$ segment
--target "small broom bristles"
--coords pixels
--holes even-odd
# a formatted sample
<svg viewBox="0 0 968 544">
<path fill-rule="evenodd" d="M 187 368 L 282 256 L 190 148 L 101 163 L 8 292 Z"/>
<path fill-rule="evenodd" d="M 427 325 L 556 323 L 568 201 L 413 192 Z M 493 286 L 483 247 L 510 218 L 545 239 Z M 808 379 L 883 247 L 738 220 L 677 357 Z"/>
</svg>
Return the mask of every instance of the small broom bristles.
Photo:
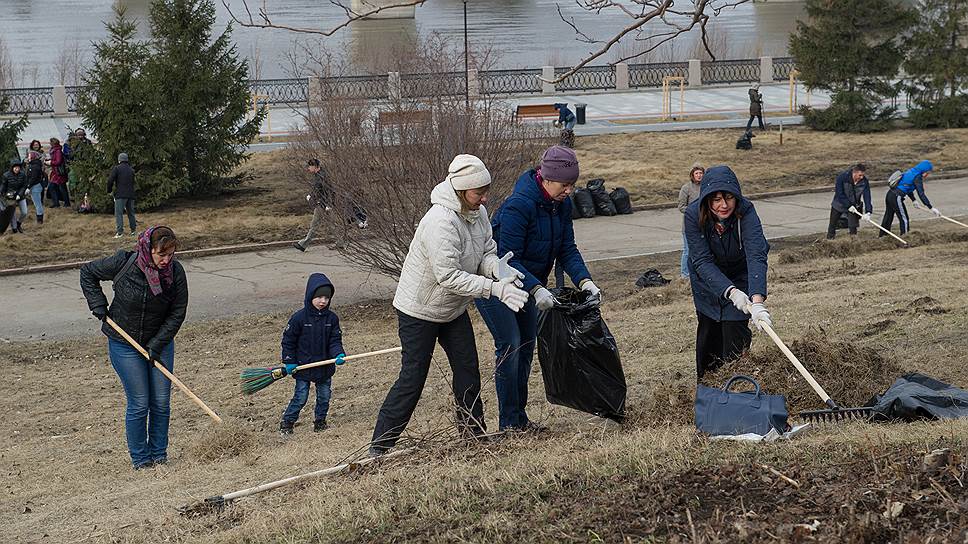
<svg viewBox="0 0 968 544">
<path fill-rule="evenodd" d="M 241 371 L 241 387 L 243 394 L 251 395 L 267 387 L 276 381 L 276 368 L 249 368 Z"/>
</svg>

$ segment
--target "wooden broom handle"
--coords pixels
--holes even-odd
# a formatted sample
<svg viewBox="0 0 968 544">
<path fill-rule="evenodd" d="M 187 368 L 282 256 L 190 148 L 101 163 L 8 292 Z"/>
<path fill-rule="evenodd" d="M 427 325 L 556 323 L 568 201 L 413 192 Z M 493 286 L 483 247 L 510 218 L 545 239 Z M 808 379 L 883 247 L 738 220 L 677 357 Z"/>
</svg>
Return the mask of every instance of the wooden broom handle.
<svg viewBox="0 0 968 544">
<path fill-rule="evenodd" d="M 344 361 L 348 361 L 368 357 L 392 353 L 398 352 L 402 351 L 402 347 L 395 347 L 386 349 L 353 355 L 344 357 Z M 303 370 L 327 365 L 334 364 L 336 360 L 335 358 L 326 360 L 309 363 L 297 366 L 294 370 L 293 373 Z"/>
<path fill-rule="evenodd" d="M 173 383 L 205 412 L 217 423 L 222 423 L 222 419 L 212 410 L 182 382 L 163 365 L 157 361 L 152 360 L 149 353 L 107 315 L 104 320 L 133 347 L 143 355 L 147 359 Z"/>
</svg>

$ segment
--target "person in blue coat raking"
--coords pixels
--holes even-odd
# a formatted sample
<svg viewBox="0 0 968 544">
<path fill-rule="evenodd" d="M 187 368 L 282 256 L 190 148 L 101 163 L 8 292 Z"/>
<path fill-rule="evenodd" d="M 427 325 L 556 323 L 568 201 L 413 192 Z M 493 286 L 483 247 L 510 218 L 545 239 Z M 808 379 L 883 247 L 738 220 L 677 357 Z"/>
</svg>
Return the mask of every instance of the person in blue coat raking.
<svg viewBox="0 0 968 544">
<path fill-rule="evenodd" d="M 307 402 L 311 383 L 316 384 L 316 397 L 314 431 L 318 432 L 327 429 L 327 417 L 331 396 L 331 382 L 337 366 L 343 364 L 345 353 L 342 343 L 342 335 L 338 316 L 330 309 L 335 287 L 323 273 L 313 273 L 308 280 L 304 300 L 304 307 L 292 315 L 283 333 L 282 340 L 282 362 L 290 373 L 299 365 L 336 358 L 335 365 L 326 365 L 299 371 L 294 374 L 295 382 L 294 394 L 283 415 L 280 425 L 280 433 L 284 435 L 292 434 L 299 413 Z"/>
<path fill-rule="evenodd" d="M 556 126 L 564 130 L 573 130 L 577 122 L 576 114 L 567 107 L 567 103 L 555 103 L 554 106 L 559 113 L 559 117 L 556 123 Z"/>
<path fill-rule="evenodd" d="M 690 204 L 685 213 L 685 229 L 689 252 L 689 270 L 693 297 L 698 319 L 696 355 L 697 378 L 740 355 L 750 347 L 752 336 L 748 324 L 750 317 L 759 330 L 761 323 L 772 324 L 771 317 L 764 304 L 767 296 L 767 259 L 769 248 L 753 203 L 742 195 L 740 184 L 733 171 L 728 166 L 717 166 L 707 170 L 701 184 L 699 199 Z"/>
<path fill-rule="evenodd" d="M 873 211 L 869 181 L 866 176 L 866 165 L 858 163 L 838 175 L 835 181 L 835 194 L 832 201 L 827 233 L 827 239 L 834 239 L 836 235 L 836 229 L 838 221 L 843 214 L 847 213 L 848 231 L 850 235 L 856 235 L 861 218 L 868 222 Z"/>
<path fill-rule="evenodd" d="M 496 361 L 495 381 L 499 407 L 499 429 L 504 430 L 541 430 L 527 416 L 528 383 L 536 340 L 538 312 L 552 308 L 555 302 L 554 295 L 545 287 L 556 261 L 578 287 L 600 300 L 600 290 L 594 283 L 575 242 L 572 219 L 570 195 L 579 176 L 579 165 L 574 150 L 563 146 L 553 146 L 544 152 L 538 169 L 525 172 L 517 180 L 513 192 L 495 214 L 492 226 L 498 254 L 511 254 L 506 264 L 523 273 L 523 289 L 531 295 L 528 303 L 516 314 L 495 298 L 475 300 L 476 304 L 495 341 Z"/>
<path fill-rule="evenodd" d="M 932 162 L 923 159 L 919 164 L 905 172 L 896 186 L 889 189 L 885 197 L 886 208 L 884 217 L 881 224 L 883 228 L 890 231 L 893 221 L 894 215 L 898 215 L 900 226 L 900 232 L 902 236 L 910 230 L 910 221 L 904 202 L 905 197 L 910 198 L 916 207 L 919 207 L 913 195 L 916 191 L 922 203 L 926 206 L 937 216 L 941 216 L 941 211 L 937 208 L 933 207 L 925 193 L 923 182 L 929 175 L 933 169 Z M 878 237 L 884 236 L 885 232 L 880 231 Z"/>
</svg>

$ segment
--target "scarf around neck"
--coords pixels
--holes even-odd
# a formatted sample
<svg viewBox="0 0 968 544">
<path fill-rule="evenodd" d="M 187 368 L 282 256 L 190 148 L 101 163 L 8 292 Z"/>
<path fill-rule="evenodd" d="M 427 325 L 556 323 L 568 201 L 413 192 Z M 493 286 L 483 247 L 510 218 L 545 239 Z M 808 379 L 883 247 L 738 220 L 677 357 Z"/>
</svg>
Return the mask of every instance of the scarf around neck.
<svg viewBox="0 0 968 544">
<path fill-rule="evenodd" d="M 172 264 L 174 260 L 170 261 L 167 267 L 159 269 L 154 263 L 152 257 L 150 240 L 152 234 L 156 227 L 149 227 L 139 236 L 137 246 L 137 256 L 136 263 L 139 269 L 144 273 L 151 291 L 154 296 L 160 295 L 163 289 L 162 282 L 165 287 L 170 287 L 173 283 L 173 269 Z"/>
</svg>

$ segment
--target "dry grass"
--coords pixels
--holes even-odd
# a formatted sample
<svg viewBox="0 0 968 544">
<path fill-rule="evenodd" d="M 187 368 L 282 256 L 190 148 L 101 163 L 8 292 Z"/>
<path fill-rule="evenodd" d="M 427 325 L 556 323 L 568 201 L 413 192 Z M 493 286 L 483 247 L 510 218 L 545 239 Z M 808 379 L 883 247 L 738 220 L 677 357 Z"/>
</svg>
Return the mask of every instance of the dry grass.
<svg viewBox="0 0 968 544">
<path fill-rule="evenodd" d="M 767 447 L 712 444 L 696 438 L 690 426 L 692 402 L 669 402 L 669 391 L 694 387 L 695 314 L 688 291 L 681 282 L 640 292 L 633 282 L 644 269 L 655 267 L 670 277 L 678 270 L 678 256 L 669 255 L 596 263 L 593 272 L 607 296 L 603 312 L 621 350 L 629 387 L 630 422 L 623 427 L 545 403 L 537 368 L 532 377 L 530 415 L 552 426 L 547 434 L 516 437 L 492 446 L 462 445 L 423 453 L 340 477 L 283 488 L 239 502 L 220 513 L 191 518 L 179 517 L 175 508 L 214 495 L 337 464 L 367 443 L 380 404 L 400 366 L 395 356 L 341 366 L 334 380 L 329 431 L 312 434 L 308 405 L 293 438 L 283 441 L 276 432 L 279 417 L 291 393 L 291 382 L 280 382 L 250 398 L 238 394 L 238 372 L 245 367 L 271 364 L 278 356 L 278 341 L 287 315 L 263 315 L 187 325 L 179 335 L 175 371 L 231 425 L 218 430 L 183 396 L 174 392 L 169 466 L 136 472 L 130 469 L 123 437 L 123 396 L 100 337 L 0 345 L 6 380 L 0 436 L 6 437 L 0 462 L 9 492 L 0 497 L 0 521 L 8 541 L 25 542 L 243 542 L 448 541 L 593 541 L 602 513 L 612 513 L 617 504 L 646 496 L 606 493 L 630 485 L 657 485 L 686 471 L 722 468 L 732 463 L 766 463 L 788 472 L 882 456 L 900 448 L 911 456 L 943 445 L 965 453 L 968 427 L 964 422 L 917 425 L 851 425 L 825 428 L 793 443 Z M 852 400 L 868 397 L 903 371 L 917 370 L 961 386 L 968 385 L 968 291 L 961 288 L 968 259 L 968 241 L 951 239 L 907 249 L 879 248 L 846 258 L 822 256 L 789 263 L 772 262 L 770 304 L 778 334 L 818 370 L 818 379 L 831 393 Z M 385 302 L 339 308 L 349 353 L 397 345 L 395 319 Z M 767 389 L 788 393 L 797 408 L 822 408 L 765 336 L 757 334 L 752 360 Z M 450 371 L 439 355 L 409 430 L 418 436 L 447 426 L 452 418 L 448 393 Z M 474 312 L 488 421 L 495 427 L 492 343 Z M 665 511 L 659 506 L 642 507 L 627 523 Z M 701 532 L 714 513 L 693 509 Z M 661 410 L 670 416 L 658 423 L 654 413 Z M 848 372 L 837 372 L 844 361 L 853 365 Z"/>
</svg>

